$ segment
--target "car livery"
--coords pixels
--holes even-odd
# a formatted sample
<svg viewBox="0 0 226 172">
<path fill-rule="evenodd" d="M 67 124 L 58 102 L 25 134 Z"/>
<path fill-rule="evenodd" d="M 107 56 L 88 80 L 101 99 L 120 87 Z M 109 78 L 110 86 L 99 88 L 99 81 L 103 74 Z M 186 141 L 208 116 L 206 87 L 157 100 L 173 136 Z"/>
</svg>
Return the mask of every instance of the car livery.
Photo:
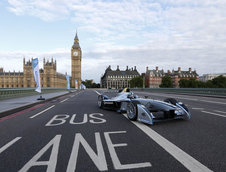
<svg viewBox="0 0 226 172">
<path fill-rule="evenodd" d="M 99 95 L 98 98 L 98 106 L 103 109 L 115 110 L 119 112 L 126 112 L 129 119 L 134 121 L 137 120 L 144 123 L 153 125 L 154 123 L 165 120 L 178 119 L 183 119 L 188 120 L 192 117 L 186 105 L 181 102 L 180 102 L 173 98 L 168 98 L 163 101 L 145 98 L 140 98 L 132 92 L 127 88 L 126 87 L 123 91 L 119 92 L 116 96 L 111 98 L 104 94 Z"/>
</svg>

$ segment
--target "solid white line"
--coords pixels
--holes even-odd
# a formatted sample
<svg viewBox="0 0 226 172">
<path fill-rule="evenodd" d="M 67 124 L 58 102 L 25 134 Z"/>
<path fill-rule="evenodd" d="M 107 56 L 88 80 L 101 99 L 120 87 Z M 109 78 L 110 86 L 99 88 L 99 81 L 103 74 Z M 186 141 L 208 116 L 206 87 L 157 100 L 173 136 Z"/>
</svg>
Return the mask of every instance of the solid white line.
<svg viewBox="0 0 226 172">
<path fill-rule="evenodd" d="M 68 100 L 70 98 L 67 98 L 63 100 L 59 103 L 62 103 Z"/>
<path fill-rule="evenodd" d="M 16 142 L 20 139 L 21 139 L 21 137 L 17 137 L 5 145 L 1 148 L 0 149 L 0 154 L 5 150 Z"/>
<path fill-rule="evenodd" d="M 216 112 L 226 114 L 226 112 L 217 110 L 213 110 Z"/>
<path fill-rule="evenodd" d="M 201 112 L 213 115 L 222 117 L 226 117 L 225 115 L 223 115 L 211 112 L 203 111 L 201 111 Z"/>
<path fill-rule="evenodd" d="M 54 107 L 56 105 L 52 105 L 52 106 L 38 113 L 31 117 L 29 118 L 33 118 L 41 114 Z"/>
<path fill-rule="evenodd" d="M 95 91 L 98 95 L 102 95 L 100 93 L 95 90 Z"/>
<path fill-rule="evenodd" d="M 146 125 L 142 124 L 142 123 L 130 121 L 134 124 L 150 137 L 152 139 L 164 149 L 176 159 L 190 171 L 203 172 L 208 172 L 212 171 L 198 161 L 192 157 L 175 145 L 163 137 Z M 126 117 L 127 118 L 126 114 L 122 114 Z"/>
</svg>

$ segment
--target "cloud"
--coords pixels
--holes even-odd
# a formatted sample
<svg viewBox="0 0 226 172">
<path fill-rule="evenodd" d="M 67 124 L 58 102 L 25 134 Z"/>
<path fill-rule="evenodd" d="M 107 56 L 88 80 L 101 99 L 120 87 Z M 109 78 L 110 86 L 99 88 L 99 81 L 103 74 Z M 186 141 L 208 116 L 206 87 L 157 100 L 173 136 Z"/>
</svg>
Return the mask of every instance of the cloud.
<svg viewBox="0 0 226 172">
<path fill-rule="evenodd" d="M 153 50 L 144 48 L 145 49 L 124 49 L 120 50 L 116 49 L 103 52 L 91 52 L 83 54 L 82 63 L 82 79 L 94 79 L 95 82 L 100 82 L 100 78 L 109 64 L 115 71 L 118 64 L 121 70 L 125 70 L 127 65 L 130 68 L 136 66 L 140 74 L 141 73 L 145 72 L 147 65 L 150 69 L 154 69 L 157 66 L 165 71 L 169 70 L 176 69 L 180 67 L 184 70 L 188 70 L 189 67 L 192 67 L 192 69 L 197 71 L 199 75 L 206 73 L 217 73 L 226 72 L 226 66 L 225 68 L 226 60 L 225 56 L 226 52 L 226 49 L 217 49 L 213 48 L 208 51 L 205 49 L 170 49 L 166 50 L 158 49 Z M 12 71 L 14 70 L 19 71 L 23 71 L 23 57 L 25 57 L 27 62 L 31 57 L 38 57 L 40 61 L 40 69 L 43 65 L 43 58 L 51 60 L 51 58 L 56 59 L 57 63 L 57 71 L 64 74 L 66 73 L 71 74 L 71 63 L 70 52 L 63 49 L 46 52 L 3 52 L 0 53 L 1 62 L 0 66 L 4 67 L 5 71 Z M 13 66 L 10 62 L 9 64 L 8 58 L 14 64 L 17 64 Z"/>
<path fill-rule="evenodd" d="M 191 67 L 196 69 L 199 74 L 218 72 L 226 72 L 224 65 L 226 64 L 226 0 L 200 0 L 196 1 L 190 0 L 157 0 L 126 0 L 122 1 L 118 0 L 114 1 L 94 0 L 47 0 L 8 0 L 9 5 L 8 10 L 16 15 L 27 15 L 37 17 L 46 22 L 62 20 L 67 20 L 76 24 L 79 28 L 79 32 L 86 36 L 80 41 L 83 52 L 82 69 L 83 79 L 94 79 L 98 81 L 105 68 L 110 64 L 114 69 L 119 64 L 121 69 L 125 69 L 127 65 L 131 67 L 136 65 L 140 73 L 144 72 L 146 65 L 153 69 L 156 65 L 165 70 L 180 67 L 185 70 Z M 52 56 L 57 59 L 59 72 L 66 72 L 70 73 L 70 50 L 54 51 L 31 53 L 33 52 L 26 52 L 26 57 L 39 56 Z M 10 56 L 17 60 L 23 56 L 23 53 L 14 54 L 5 54 L 6 57 Z M 2 59 L 4 52 L 0 57 Z"/>
</svg>

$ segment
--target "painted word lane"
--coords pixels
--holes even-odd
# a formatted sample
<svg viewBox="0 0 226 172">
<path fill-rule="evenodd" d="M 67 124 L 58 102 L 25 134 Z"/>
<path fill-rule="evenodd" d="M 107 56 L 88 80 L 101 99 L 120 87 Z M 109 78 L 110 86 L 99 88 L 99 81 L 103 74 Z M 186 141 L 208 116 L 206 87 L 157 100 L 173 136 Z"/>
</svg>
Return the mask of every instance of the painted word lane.
<svg viewBox="0 0 226 172">
<path fill-rule="evenodd" d="M 28 171 L 40 171 L 37 169 L 44 169 L 48 172 L 55 172 L 58 168 L 58 163 L 62 163 L 61 159 L 63 158 L 67 163 L 63 165 L 65 167 L 64 171 L 70 172 L 77 171 L 82 171 L 83 166 L 89 166 L 90 171 L 110 171 L 109 166 L 113 165 L 113 170 L 130 170 L 142 168 L 150 168 L 152 165 L 148 160 L 143 162 L 137 158 L 136 161 L 124 163 L 120 158 L 122 157 L 120 152 L 128 152 L 129 155 L 133 154 L 134 149 L 130 150 L 128 147 L 129 143 L 120 141 L 127 137 L 128 132 L 125 130 L 116 130 L 112 131 L 109 129 L 99 131 L 93 130 L 93 132 L 89 130 L 76 131 L 76 126 L 83 126 L 83 128 L 92 126 L 93 127 L 97 126 L 101 128 L 101 125 L 107 126 L 111 123 L 106 119 L 104 114 L 97 113 L 86 114 L 58 114 L 53 116 L 47 121 L 45 123 L 44 127 L 46 131 L 53 131 L 53 129 L 58 131 L 58 133 L 45 140 L 46 143 L 31 156 L 20 169 L 14 169 L 21 172 Z M 26 144 L 26 138 L 19 136 L 12 139 L 0 147 L 0 154 L 5 153 L 13 147 L 17 146 L 17 144 Z M 64 150 L 66 140 L 70 145 L 67 150 L 70 154 L 67 156 L 61 157 L 60 150 Z M 67 133 L 67 137 L 56 128 L 68 127 L 69 125 L 70 129 Z M 29 144 L 33 146 L 33 143 Z M 23 154 L 26 152 L 20 152 Z M 68 157 L 66 161 L 64 159 Z M 78 162 L 84 162 L 82 164 Z"/>
</svg>

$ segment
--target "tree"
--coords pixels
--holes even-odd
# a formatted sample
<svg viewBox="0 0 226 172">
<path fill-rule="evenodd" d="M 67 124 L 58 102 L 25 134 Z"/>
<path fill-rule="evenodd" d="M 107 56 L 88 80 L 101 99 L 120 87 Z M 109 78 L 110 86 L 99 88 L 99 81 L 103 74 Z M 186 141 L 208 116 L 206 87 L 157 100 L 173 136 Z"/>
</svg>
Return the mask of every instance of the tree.
<svg viewBox="0 0 226 172">
<path fill-rule="evenodd" d="M 132 88 L 142 88 L 143 86 L 143 78 L 139 76 L 140 77 L 136 77 L 132 79 L 129 81 L 131 89 Z"/>
<path fill-rule="evenodd" d="M 86 87 L 87 88 L 100 88 L 100 84 L 96 84 L 93 80 L 84 80 L 86 81 L 82 81 L 82 85 L 83 83 Z"/>
<path fill-rule="evenodd" d="M 213 86 L 216 88 L 226 88 L 226 77 L 225 77 L 222 75 L 221 75 L 217 77 L 212 80 Z"/>
<path fill-rule="evenodd" d="M 160 85 L 161 88 L 172 88 L 173 87 L 173 83 L 171 77 L 169 76 L 164 76 L 162 79 L 162 83 Z"/>
<path fill-rule="evenodd" d="M 188 88 L 189 86 L 189 81 L 186 79 L 180 79 L 179 82 L 179 87 L 182 88 Z"/>
</svg>

